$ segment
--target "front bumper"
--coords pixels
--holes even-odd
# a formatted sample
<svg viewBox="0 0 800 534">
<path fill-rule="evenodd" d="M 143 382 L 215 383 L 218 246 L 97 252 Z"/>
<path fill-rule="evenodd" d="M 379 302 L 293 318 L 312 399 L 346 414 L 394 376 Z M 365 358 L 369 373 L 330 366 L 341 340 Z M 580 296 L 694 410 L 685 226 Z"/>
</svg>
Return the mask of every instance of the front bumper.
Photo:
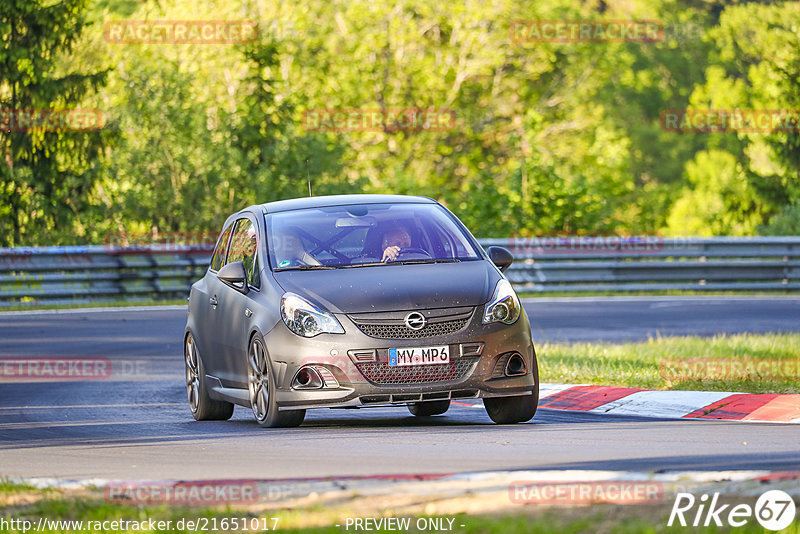
<svg viewBox="0 0 800 534">
<path fill-rule="evenodd" d="M 538 379 L 537 363 L 528 320 L 524 312 L 512 326 L 499 323 L 484 325 L 481 321 L 483 307 L 476 307 L 466 327 L 455 333 L 415 339 L 381 339 L 368 336 L 346 315 L 335 315 L 345 329 L 345 334 L 322 334 L 310 339 L 295 335 L 280 321 L 265 338 L 277 384 L 276 398 L 280 410 L 319 408 L 350 408 L 393 405 L 432 400 L 475 398 L 531 394 Z M 418 366 L 410 383 L 390 373 L 397 373 L 397 368 L 387 368 L 388 348 L 423 347 L 449 345 L 453 372 L 435 372 L 431 366 Z M 323 367 L 332 373 L 338 385 L 319 389 L 299 389 L 291 387 L 298 370 L 307 365 Z M 505 376 L 503 359 L 517 352 L 525 361 L 528 373 L 518 376 Z M 372 366 L 373 372 L 366 372 L 365 364 L 357 361 L 357 353 L 374 351 L 376 360 Z"/>
</svg>

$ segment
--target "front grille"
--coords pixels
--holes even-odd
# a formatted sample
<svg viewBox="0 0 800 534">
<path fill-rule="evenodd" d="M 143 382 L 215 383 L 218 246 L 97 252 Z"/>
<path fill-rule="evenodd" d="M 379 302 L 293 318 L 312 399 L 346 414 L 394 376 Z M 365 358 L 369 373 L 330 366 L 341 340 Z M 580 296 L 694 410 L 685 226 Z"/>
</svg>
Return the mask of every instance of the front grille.
<svg viewBox="0 0 800 534">
<path fill-rule="evenodd" d="M 429 321 L 426 326 L 419 330 L 414 330 L 409 328 L 403 324 L 355 324 L 363 333 L 373 338 L 394 339 L 418 339 L 446 335 L 454 333 L 463 329 L 469 321 L 469 317 L 433 323 Z"/>
<path fill-rule="evenodd" d="M 360 330 L 368 336 L 381 339 L 418 339 L 449 335 L 463 330 L 469 323 L 474 313 L 475 307 L 455 307 L 453 308 L 439 308 L 415 310 L 402 310 L 386 312 L 372 312 L 349 314 L 349 317 Z M 427 323 L 422 329 L 416 330 L 409 328 L 405 325 L 405 319 L 411 311 L 417 311 L 425 317 Z"/>
<path fill-rule="evenodd" d="M 395 384 L 412 384 L 445 381 L 460 380 L 464 378 L 478 359 L 473 357 L 460 357 L 446 364 L 406 366 L 390 366 L 385 362 L 356 363 L 359 370 L 369 382 L 380 385 Z"/>
</svg>

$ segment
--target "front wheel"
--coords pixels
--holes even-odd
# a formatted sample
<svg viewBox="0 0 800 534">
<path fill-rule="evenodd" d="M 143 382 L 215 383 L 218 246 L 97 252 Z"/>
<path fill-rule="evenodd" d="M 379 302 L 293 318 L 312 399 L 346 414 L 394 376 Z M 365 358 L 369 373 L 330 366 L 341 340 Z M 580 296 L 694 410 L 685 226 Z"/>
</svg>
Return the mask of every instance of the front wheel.
<svg viewBox="0 0 800 534">
<path fill-rule="evenodd" d="M 538 376 L 537 382 L 531 395 L 504 397 L 490 397 L 484 399 L 484 406 L 490 418 L 497 424 L 512 424 L 526 422 L 532 419 L 537 411 L 539 396 Z"/>
<path fill-rule="evenodd" d="M 186 388 L 190 409 L 195 420 L 227 420 L 233 415 L 234 405 L 225 401 L 215 400 L 210 398 L 205 380 L 205 370 L 201 359 L 198 354 L 195 342 L 191 333 L 186 335 L 185 346 Z"/>
<path fill-rule="evenodd" d="M 278 411 L 275 392 L 276 388 L 275 381 L 270 363 L 262 339 L 257 335 L 251 340 L 248 352 L 248 386 L 250 401 L 254 416 L 259 425 L 263 427 L 297 427 L 303 422 L 305 415 L 305 410 Z"/>
</svg>

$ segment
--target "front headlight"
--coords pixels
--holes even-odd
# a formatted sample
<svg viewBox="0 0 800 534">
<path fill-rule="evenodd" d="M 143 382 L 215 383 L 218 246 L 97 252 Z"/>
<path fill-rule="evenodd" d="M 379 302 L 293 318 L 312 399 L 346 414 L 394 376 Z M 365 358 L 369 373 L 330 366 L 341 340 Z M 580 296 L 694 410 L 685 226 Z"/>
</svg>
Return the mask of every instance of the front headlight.
<svg viewBox="0 0 800 534">
<path fill-rule="evenodd" d="M 287 291 L 283 296 L 281 302 L 281 317 L 289 329 L 296 334 L 305 337 L 313 337 L 319 334 L 326 333 L 344 334 L 344 329 L 333 315 L 320 309 L 298 295 Z"/>
<path fill-rule="evenodd" d="M 505 279 L 501 279 L 498 283 L 495 289 L 494 295 L 486 307 L 483 319 L 483 324 L 487 324 L 497 322 L 501 322 L 507 324 L 513 324 L 519 318 L 521 311 L 521 304 L 510 282 Z"/>
</svg>

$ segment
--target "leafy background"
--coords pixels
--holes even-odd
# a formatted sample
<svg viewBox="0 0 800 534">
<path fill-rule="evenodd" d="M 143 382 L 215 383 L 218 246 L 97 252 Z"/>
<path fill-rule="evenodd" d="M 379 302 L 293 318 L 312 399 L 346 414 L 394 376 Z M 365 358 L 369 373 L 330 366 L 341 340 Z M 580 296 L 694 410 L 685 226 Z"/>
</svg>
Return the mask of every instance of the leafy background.
<svg viewBox="0 0 800 534">
<path fill-rule="evenodd" d="M 800 136 L 797 132 L 703 134 L 664 131 L 658 119 L 663 111 L 681 109 L 800 109 L 800 3 L 693 0 L 584 1 L 464 0 L 451 2 L 342 0 L 92 0 L 5 0 L 0 7 L 0 109 L 94 107 L 105 113 L 106 126 L 98 132 L 0 132 L 0 246 L 101 243 L 110 235 L 216 231 L 228 214 L 247 205 L 307 194 L 306 159 L 309 163 L 315 194 L 394 193 L 427 195 L 444 202 L 480 237 L 580 234 L 740 235 L 800 234 Z M 104 23 L 119 20 L 202 20 L 257 20 L 260 29 L 258 42 L 242 45 L 116 44 L 103 40 Z M 659 20 L 665 27 L 664 40 L 654 43 L 571 43 L 511 42 L 510 22 L 521 19 Z M 409 108 L 453 109 L 456 127 L 445 131 L 315 132 L 304 128 L 304 112 L 321 108 Z"/>
</svg>

